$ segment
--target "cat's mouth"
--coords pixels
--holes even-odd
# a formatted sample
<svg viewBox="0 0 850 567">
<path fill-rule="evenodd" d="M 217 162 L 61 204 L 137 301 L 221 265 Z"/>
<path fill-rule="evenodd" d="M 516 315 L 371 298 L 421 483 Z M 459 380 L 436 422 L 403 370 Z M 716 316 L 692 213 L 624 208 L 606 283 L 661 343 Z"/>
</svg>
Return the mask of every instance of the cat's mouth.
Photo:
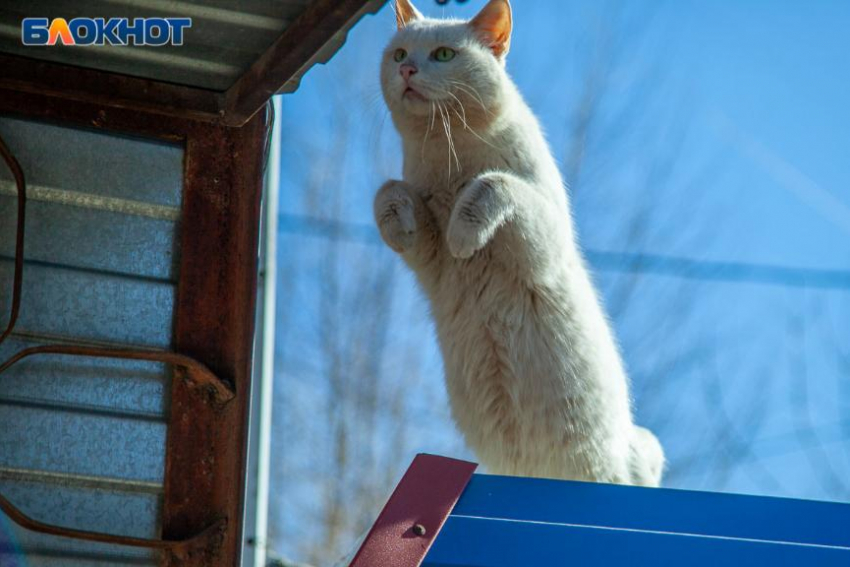
<svg viewBox="0 0 850 567">
<path fill-rule="evenodd" d="M 426 102 L 428 99 L 423 95 L 410 86 L 407 86 L 403 93 L 402 98 L 405 99 L 409 99 L 418 101 L 422 102 Z"/>
</svg>

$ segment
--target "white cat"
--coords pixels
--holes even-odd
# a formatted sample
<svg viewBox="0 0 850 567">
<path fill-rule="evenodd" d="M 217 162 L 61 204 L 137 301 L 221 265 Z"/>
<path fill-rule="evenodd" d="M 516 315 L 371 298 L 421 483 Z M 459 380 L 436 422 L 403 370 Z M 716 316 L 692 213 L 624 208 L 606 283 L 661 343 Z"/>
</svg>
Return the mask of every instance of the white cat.
<svg viewBox="0 0 850 567">
<path fill-rule="evenodd" d="M 383 239 L 412 268 L 430 301 L 442 351 L 453 418 L 478 457 L 491 473 L 658 486 L 664 466 L 663 450 L 652 432 L 633 425 L 627 381 L 620 355 L 577 246 L 564 184 L 537 121 L 503 67 L 511 39 L 512 17 L 508 0 L 491 0 L 471 22 L 425 19 L 408 0 L 396 0 L 398 32 L 384 53 L 381 72 L 383 94 L 404 145 L 404 181 L 388 181 L 376 195 L 374 211 Z"/>
</svg>

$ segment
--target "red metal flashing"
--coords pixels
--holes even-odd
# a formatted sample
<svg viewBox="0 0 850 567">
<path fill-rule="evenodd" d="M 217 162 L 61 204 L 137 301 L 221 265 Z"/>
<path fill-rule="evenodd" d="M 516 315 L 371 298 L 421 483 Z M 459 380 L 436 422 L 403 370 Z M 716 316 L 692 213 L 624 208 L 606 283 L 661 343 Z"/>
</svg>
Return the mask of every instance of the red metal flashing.
<svg viewBox="0 0 850 567">
<path fill-rule="evenodd" d="M 477 464 L 438 456 L 421 454 L 416 457 L 391 496 L 349 567 L 419 567 L 475 471 Z"/>
</svg>

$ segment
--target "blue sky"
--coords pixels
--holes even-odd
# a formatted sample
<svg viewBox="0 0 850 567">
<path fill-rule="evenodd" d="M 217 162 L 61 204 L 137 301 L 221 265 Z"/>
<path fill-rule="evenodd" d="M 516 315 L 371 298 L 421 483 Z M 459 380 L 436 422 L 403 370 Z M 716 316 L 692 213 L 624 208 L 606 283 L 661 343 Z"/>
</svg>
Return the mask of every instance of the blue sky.
<svg viewBox="0 0 850 567">
<path fill-rule="evenodd" d="M 730 166 L 736 175 L 724 189 L 738 194 L 741 210 L 733 219 L 734 234 L 750 236 L 751 244 L 738 250 L 741 256 L 756 261 L 812 266 L 847 267 L 850 235 L 850 147 L 845 128 L 850 124 L 850 69 L 845 58 L 850 44 L 846 32 L 850 19 L 850 4 L 836 1 L 800 2 L 726 2 L 686 2 L 669 4 L 669 23 L 682 22 L 674 49 L 680 61 L 676 73 L 696 94 L 695 114 L 699 116 L 706 143 L 727 148 L 734 158 Z M 831 197 L 841 212 L 832 216 L 825 212 L 825 196 Z M 748 154 L 747 147 L 754 144 L 764 148 L 762 160 Z M 724 247 L 725 258 L 732 252 L 732 246 Z"/>
<path fill-rule="evenodd" d="M 507 68 L 545 127 L 556 158 L 568 169 L 576 105 L 583 95 L 588 71 L 603 66 L 604 86 L 580 179 L 571 189 L 581 241 L 589 251 L 665 254 L 700 261 L 741 262 L 799 268 L 850 270 L 850 32 L 850 3 L 838 1 L 747 0 L 678 1 L 514 0 L 515 31 Z M 633 381 L 638 421 L 657 429 L 670 457 L 670 486 L 827 499 L 850 499 L 850 444 L 850 355 L 845 344 L 850 328 L 850 290 L 712 281 L 646 273 L 633 274 L 598 266 L 594 275 L 611 313 Z M 446 412 L 439 357 L 424 302 L 402 264 L 379 244 L 371 227 L 371 196 L 386 178 L 399 175 L 402 158 L 378 90 L 378 59 L 395 26 L 387 7 L 376 16 L 363 19 L 333 61 L 309 71 L 297 93 L 283 98 L 284 179 L 281 188 L 281 263 L 289 275 L 281 282 L 276 393 L 275 447 L 290 460 L 303 459 L 300 437 L 313 431 L 305 418 L 319 411 L 326 396 L 323 361 L 316 359 L 317 271 L 328 251 L 320 229 L 300 230 L 292 214 L 342 222 L 351 239 L 335 256 L 335 271 L 343 282 L 360 266 L 379 258 L 391 268 L 395 317 L 389 331 L 390 347 L 419 341 L 418 372 L 426 376 L 427 402 L 410 402 L 409 419 L 430 419 L 429 434 L 412 437 L 409 454 L 397 456 L 402 468 L 414 451 L 425 450 L 467 456 Z M 275 480 L 279 495 L 272 505 L 272 524 L 287 525 L 286 508 L 309 506 L 317 488 L 284 474 Z M 471 17 L 484 2 L 477 0 L 440 7 L 431 0 L 416 3 L 426 14 Z M 391 355 L 381 362 L 381 372 L 391 376 L 401 370 Z M 335 206 L 316 205 L 316 194 L 340 196 Z M 296 555 L 294 544 L 281 544 L 284 553 Z M 321 454 L 321 442 L 310 441 L 309 450 Z M 343 287 L 355 305 L 357 291 Z"/>
</svg>

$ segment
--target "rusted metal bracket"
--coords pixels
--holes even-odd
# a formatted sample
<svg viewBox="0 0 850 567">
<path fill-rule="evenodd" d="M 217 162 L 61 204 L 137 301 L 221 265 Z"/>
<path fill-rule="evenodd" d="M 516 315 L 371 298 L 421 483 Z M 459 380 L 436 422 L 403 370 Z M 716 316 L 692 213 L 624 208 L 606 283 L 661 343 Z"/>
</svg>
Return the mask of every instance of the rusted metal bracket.
<svg viewBox="0 0 850 567">
<path fill-rule="evenodd" d="M 22 350 L 7 360 L 0 364 L 0 375 L 16 363 L 30 356 L 47 354 L 149 361 L 168 364 L 185 370 L 184 379 L 197 391 L 203 393 L 207 400 L 218 407 L 222 407 L 235 397 L 233 386 L 222 380 L 207 367 L 191 357 L 168 351 L 124 349 L 113 349 L 67 345 L 46 345 Z M 0 336 L 0 345 L 13 333 L 20 311 L 23 277 L 25 232 L 26 188 L 25 175 L 19 163 L 1 136 L 0 139 L 0 154 L 15 178 L 18 197 L 18 213 L 16 233 L 15 262 L 11 308 L 7 326 Z"/>
<path fill-rule="evenodd" d="M 12 301 L 7 325 L 0 336 L 0 345 L 12 333 L 19 315 L 22 289 L 24 254 L 24 235 L 26 204 L 26 186 L 24 173 L 19 163 L 0 136 L 0 154 L 13 175 L 16 183 L 18 197 L 15 254 Z"/>
<path fill-rule="evenodd" d="M 0 494 L 0 509 L 15 523 L 26 530 L 47 535 L 105 544 L 166 551 L 178 558 L 184 558 L 196 550 L 206 549 L 213 545 L 215 538 L 219 537 L 226 530 L 227 520 L 222 518 L 195 535 L 181 540 L 150 539 L 125 536 L 73 529 L 46 523 L 31 518 Z"/>
<path fill-rule="evenodd" d="M 222 406 L 233 399 L 235 395 L 231 386 L 220 379 L 203 364 L 190 357 L 169 351 L 117 349 L 88 347 L 69 345 L 45 345 L 21 350 L 0 365 L 0 375 L 18 362 L 29 357 L 39 355 L 61 355 L 112 359 L 135 360 L 155 362 L 168 364 L 185 370 L 184 379 L 194 388 L 204 393 L 207 399 L 218 406 Z"/>
</svg>

